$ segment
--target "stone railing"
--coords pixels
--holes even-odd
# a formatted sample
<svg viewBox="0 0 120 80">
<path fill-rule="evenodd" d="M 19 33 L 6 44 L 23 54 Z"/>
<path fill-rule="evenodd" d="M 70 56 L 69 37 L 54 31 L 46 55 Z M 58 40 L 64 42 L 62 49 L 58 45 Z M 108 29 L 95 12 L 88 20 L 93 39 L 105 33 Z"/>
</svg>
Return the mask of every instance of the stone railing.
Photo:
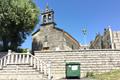
<svg viewBox="0 0 120 80">
<path fill-rule="evenodd" d="M 13 65 L 28 64 L 29 65 L 38 71 L 47 76 L 48 76 L 48 80 L 51 80 L 51 76 L 50 73 L 51 75 L 50 71 L 51 73 L 50 68 L 50 64 L 52 63 L 40 60 L 39 59 L 28 52 L 26 53 L 14 53 L 10 51 L 12 50 L 9 50 L 7 55 L 0 59 L 0 69 L 2 69 L 6 66 L 9 65 Z"/>
</svg>

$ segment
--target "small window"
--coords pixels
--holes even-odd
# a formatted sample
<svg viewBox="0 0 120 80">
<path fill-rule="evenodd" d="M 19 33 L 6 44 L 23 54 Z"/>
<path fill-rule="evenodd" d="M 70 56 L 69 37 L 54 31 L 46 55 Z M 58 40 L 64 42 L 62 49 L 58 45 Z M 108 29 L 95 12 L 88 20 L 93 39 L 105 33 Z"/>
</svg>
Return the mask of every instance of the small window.
<svg viewBox="0 0 120 80">
<path fill-rule="evenodd" d="M 72 49 L 74 49 L 74 46 L 72 44 Z"/>
<path fill-rule="evenodd" d="M 49 47 L 43 47 L 43 50 L 49 50 Z"/>
<path fill-rule="evenodd" d="M 110 47 L 111 48 L 112 48 L 111 44 Z"/>
<path fill-rule="evenodd" d="M 118 33 L 116 31 L 116 37 L 118 37 Z"/>
</svg>

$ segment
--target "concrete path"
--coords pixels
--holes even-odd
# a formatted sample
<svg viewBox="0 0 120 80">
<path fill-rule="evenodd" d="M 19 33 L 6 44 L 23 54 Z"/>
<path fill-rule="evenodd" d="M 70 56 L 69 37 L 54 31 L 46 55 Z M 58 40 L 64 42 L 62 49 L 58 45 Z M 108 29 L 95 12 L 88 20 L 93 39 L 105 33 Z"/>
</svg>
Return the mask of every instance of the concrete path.
<svg viewBox="0 0 120 80">
<path fill-rule="evenodd" d="M 63 80 L 94 80 L 96 79 L 86 78 L 83 78 L 79 79 L 60 79 Z"/>
</svg>

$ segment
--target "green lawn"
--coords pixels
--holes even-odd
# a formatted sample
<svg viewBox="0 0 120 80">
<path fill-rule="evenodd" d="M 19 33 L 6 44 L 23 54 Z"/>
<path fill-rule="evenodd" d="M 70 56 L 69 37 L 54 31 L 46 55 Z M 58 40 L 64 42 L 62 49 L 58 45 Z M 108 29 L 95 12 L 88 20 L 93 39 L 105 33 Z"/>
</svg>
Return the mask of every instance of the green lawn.
<svg viewBox="0 0 120 80">
<path fill-rule="evenodd" d="M 104 73 L 102 74 L 97 74 L 90 77 L 97 79 L 95 80 L 120 80 L 120 70 L 112 70 L 114 71 Z"/>
</svg>

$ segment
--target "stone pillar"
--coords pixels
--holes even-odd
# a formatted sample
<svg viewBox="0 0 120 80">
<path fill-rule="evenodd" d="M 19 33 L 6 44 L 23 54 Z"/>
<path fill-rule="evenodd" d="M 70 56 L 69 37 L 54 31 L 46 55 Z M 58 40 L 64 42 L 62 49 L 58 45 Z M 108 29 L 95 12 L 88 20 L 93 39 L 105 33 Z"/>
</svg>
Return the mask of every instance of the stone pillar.
<svg viewBox="0 0 120 80">
<path fill-rule="evenodd" d="M 17 65 L 18 61 L 18 54 L 15 54 L 16 58 L 15 56 L 15 62 Z"/>
<path fill-rule="evenodd" d="M 27 51 L 26 63 L 29 63 L 29 60 L 30 56 L 29 58 L 30 52 L 30 50 L 28 48 Z"/>
<path fill-rule="evenodd" d="M 21 59 L 22 61 L 21 56 L 23 55 L 19 54 L 19 60 L 18 61 L 20 65 L 21 63 Z"/>
<path fill-rule="evenodd" d="M 14 54 L 11 54 L 11 64 L 15 63 L 14 62 Z"/>
<path fill-rule="evenodd" d="M 43 71 L 43 64 L 41 60 L 40 62 L 40 67 L 42 73 Z"/>
<path fill-rule="evenodd" d="M 114 48 L 114 44 L 113 39 L 113 35 L 111 27 L 109 25 L 109 31 L 110 35 L 111 47 L 113 50 Z"/>
<path fill-rule="evenodd" d="M 52 18 L 52 22 L 54 22 L 54 14 L 51 14 Z"/>
<path fill-rule="evenodd" d="M 36 59 L 34 57 L 33 61 L 34 59 L 34 68 L 36 68 Z"/>
<path fill-rule="evenodd" d="M 12 53 L 12 51 L 10 50 L 8 50 L 8 55 L 7 64 L 11 63 L 10 62 L 10 56 Z"/>
<path fill-rule="evenodd" d="M 13 52 L 11 50 L 8 50 L 8 55 L 9 55 Z"/>
<path fill-rule="evenodd" d="M 3 68 L 3 64 L 1 63 L 3 63 L 3 59 L 1 59 L 0 62 L 0 69 L 2 69 Z"/>
<path fill-rule="evenodd" d="M 47 75 L 47 65 L 44 61 L 43 63 L 43 67 L 44 69 L 43 70 L 45 75 Z"/>
<path fill-rule="evenodd" d="M 7 61 L 6 56 L 2 59 L 4 59 L 3 66 L 6 66 L 6 59 Z"/>
<path fill-rule="evenodd" d="M 38 59 L 37 60 L 37 69 L 39 72 L 40 66 L 40 64 L 38 63 L 40 63 Z"/>
<path fill-rule="evenodd" d="M 31 54 L 30 62 L 30 66 L 33 66 L 33 58 Z"/>
<path fill-rule="evenodd" d="M 11 63 L 12 65 L 14 62 L 14 53 L 13 55 L 11 50 L 8 50 L 8 59 L 7 64 Z M 10 59 L 10 57 L 11 57 L 11 58 Z M 11 62 L 10 63 L 10 61 L 11 61 Z"/>
<path fill-rule="evenodd" d="M 48 18 L 48 14 L 46 14 L 46 23 L 50 22 L 49 21 Z"/>
<path fill-rule="evenodd" d="M 27 50 L 27 54 L 30 54 L 30 50 L 28 48 Z"/>
<path fill-rule="evenodd" d="M 25 63 L 25 54 L 23 54 L 22 61 L 22 63 Z"/>
</svg>

